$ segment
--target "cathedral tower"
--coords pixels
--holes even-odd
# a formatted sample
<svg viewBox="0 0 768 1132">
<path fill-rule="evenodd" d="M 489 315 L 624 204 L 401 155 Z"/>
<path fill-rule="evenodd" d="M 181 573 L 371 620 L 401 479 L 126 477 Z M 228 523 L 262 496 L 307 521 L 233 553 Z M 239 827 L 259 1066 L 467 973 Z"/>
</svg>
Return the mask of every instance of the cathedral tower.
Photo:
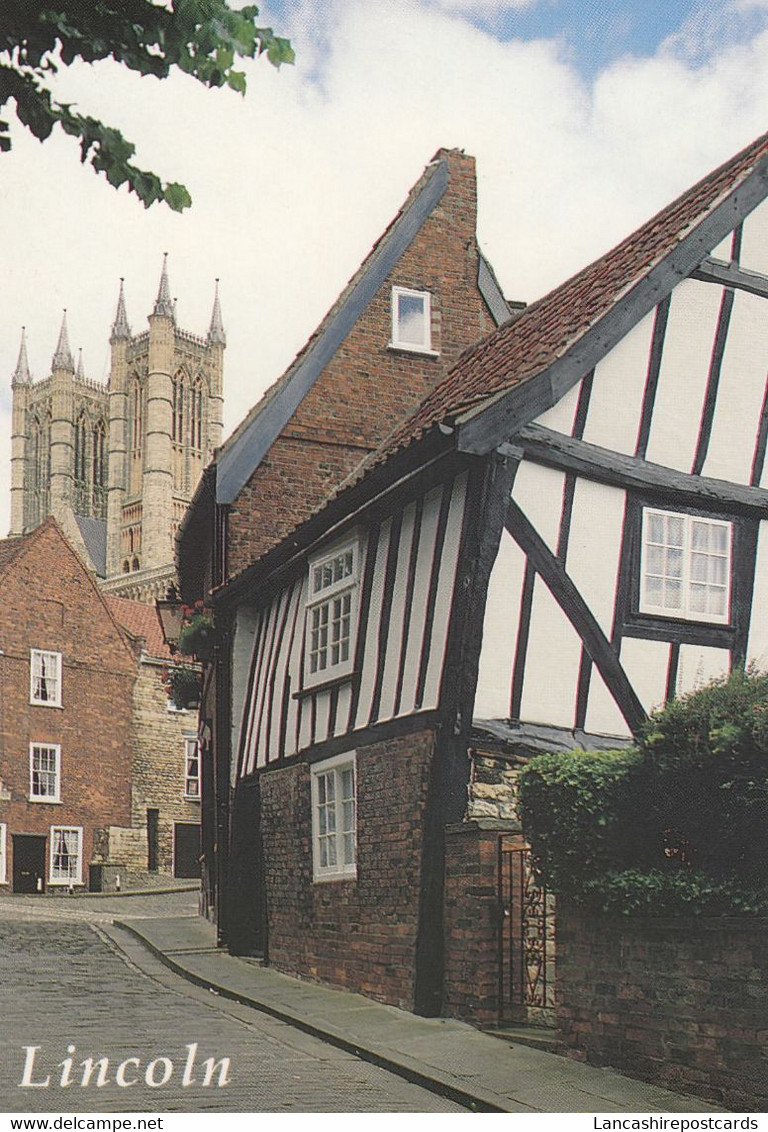
<svg viewBox="0 0 768 1132">
<path fill-rule="evenodd" d="M 85 378 L 81 354 L 76 368 L 70 347 L 65 313 L 49 378 L 34 383 L 29 370 L 25 331 L 13 377 L 11 536 L 27 532 L 53 513 L 77 546 L 87 554 L 106 591 L 149 602 L 162 595 L 173 578 L 174 537 L 203 470 L 221 440 L 224 333 L 217 284 L 209 330 L 205 338 L 178 329 L 165 258 L 148 331 L 133 336 L 129 327 L 122 279 L 110 337 L 111 367 L 107 385 Z"/>
</svg>

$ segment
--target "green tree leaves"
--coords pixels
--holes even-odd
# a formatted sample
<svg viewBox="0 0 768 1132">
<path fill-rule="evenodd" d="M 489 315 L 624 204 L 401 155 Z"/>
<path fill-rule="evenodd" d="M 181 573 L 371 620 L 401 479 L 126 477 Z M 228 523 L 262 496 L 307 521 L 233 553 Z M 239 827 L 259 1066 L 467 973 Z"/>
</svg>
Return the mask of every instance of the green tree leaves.
<svg viewBox="0 0 768 1132">
<path fill-rule="evenodd" d="M 164 184 L 156 174 L 139 169 L 132 161 L 136 148 L 116 129 L 56 101 L 48 83 L 58 70 L 79 60 L 90 63 L 111 58 L 138 74 L 166 78 L 175 67 L 208 87 L 227 87 L 244 96 L 247 76 L 235 67 L 237 59 L 265 57 L 275 67 L 294 62 L 294 53 L 288 40 L 257 24 L 259 9 L 253 4 L 234 11 L 225 0 L 169 0 L 162 4 L 149 0 L 61 0 L 48 4 L 32 0 L 4 0 L 0 17 L 0 153 L 11 149 L 8 112 L 13 108 L 19 121 L 39 140 L 47 139 L 56 125 L 80 140 L 81 162 L 88 162 L 116 188 L 126 183 L 146 207 L 160 200 L 177 212 L 189 206 L 191 199 L 185 187 L 176 183 Z"/>
</svg>

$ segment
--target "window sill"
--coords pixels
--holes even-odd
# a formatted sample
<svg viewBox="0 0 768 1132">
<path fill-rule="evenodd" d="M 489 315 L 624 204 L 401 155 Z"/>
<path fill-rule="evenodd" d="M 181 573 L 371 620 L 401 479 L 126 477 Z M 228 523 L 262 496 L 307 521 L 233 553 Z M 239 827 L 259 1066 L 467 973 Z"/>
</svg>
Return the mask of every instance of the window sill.
<svg viewBox="0 0 768 1132">
<path fill-rule="evenodd" d="M 357 870 L 355 866 L 354 870 L 346 872 L 323 875 L 313 875 L 313 884 L 322 884 L 354 881 L 355 883 L 357 879 Z"/>
<path fill-rule="evenodd" d="M 63 710 L 63 705 L 60 703 L 55 703 L 48 701 L 37 701 L 31 699 L 29 702 L 30 706 L 59 709 L 59 710 Z"/>
<path fill-rule="evenodd" d="M 52 798 L 33 796 L 27 796 L 27 801 L 33 804 L 62 805 L 63 803 L 60 798 Z"/>
<path fill-rule="evenodd" d="M 387 345 L 387 349 L 393 352 L 399 353 L 416 354 L 420 356 L 435 359 L 440 357 L 439 351 L 424 347 L 401 343 L 398 343 L 390 341 Z"/>
<path fill-rule="evenodd" d="M 49 888 L 85 888 L 85 883 L 81 880 L 49 880 L 47 884 Z"/>
<path fill-rule="evenodd" d="M 314 683 L 308 684 L 292 693 L 292 698 L 298 700 L 306 697 L 318 691 L 326 691 L 350 682 L 354 676 L 354 670 L 350 672 L 334 676 L 330 676 L 326 679 L 320 680 Z"/>
</svg>

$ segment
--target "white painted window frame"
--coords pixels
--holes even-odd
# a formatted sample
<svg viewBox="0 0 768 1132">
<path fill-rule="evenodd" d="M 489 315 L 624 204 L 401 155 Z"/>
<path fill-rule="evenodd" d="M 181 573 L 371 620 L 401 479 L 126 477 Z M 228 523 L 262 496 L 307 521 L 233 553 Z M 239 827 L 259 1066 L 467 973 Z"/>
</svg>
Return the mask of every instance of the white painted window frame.
<svg viewBox="0 0 768 1132">
<path fill-rule="evenodd" d="M 66 887 L 82 885 L 83 881 L 83 827 L 77 827 L 64 825 L 50 826 L 49 873 L 49 886 L 59 886 Z M 56 851 L 57 836 L 59 832 L 77 834 L 77 864 L 76 873 L 73 877 L 60 878 L 54 876 L 54 862 Z"/>
<path fill-rule="evenodd" d="M 398 286 L 393 286 L 391 294 L 391 340 L 389 344 L 389 348 L 434 356 L 439 356 L 432 346 L 431 307 L 431 292 Z M 422 301 L 424 308 L 423 314 L 425 335 L 423 343 L 416 343 L 402 337 L 399 301 L 401 297 L 410 298 L 416 298 Z"/>
<path fill-rule="evenodd" d="M 62 654 L 58 652 L 38 649 L 30 649 L 30 703 L 36 706 L 55 707 L 62 707 Z M 55 696 L 51 698 L 42 698 L 36 694 L 38 680 L 43 678 L 55 681 Z M 41 670 L 42 664 L 47 660 L 53 663 L 55 671 L 53 676 L 44 677 Z"/>
<path fill-rule="evenodd" d="M 184 739 L 184 798 L 189 801 L 199 802 L 201 798 L 201 777 L 200 754 L 200 743 L 197 735 L 186 735 Z M 189 771 L 190 762 L 193 758 L 197 762 L 197 775 L 191 775 Z M 196 792 L 191 792 L 188 785 L 193 781 L 196 785 Z"/>
<path fill-rule="evenodd" d="M 0 884 L 7 884 L 7 823 L 0 823 Z"/>
<path fill-rule="evenodd" d="M 29 788 L 28 801 L 37 804 L 57 804 L 61 802 L 61 748 L 59 744 L 33 741 L 29 745 Z M 55 793 L 43 795 L 33 792 L 34 778 L 34 762 L 36 750 L 53 752 L 55 756 Z"/>
<path fill-rule="evenodd" d="M 730 615 L 733 563 L 733 523 L 727 520 L 652 507 L 643 507 L 642 517 L 640 566 L 639 613 L 700 623 L 730 625 Z M 684 527 L 681 582 L 682 604 L 677 609 L 655 604 L 646 597 L 646 562 L 649 546 L 649 523 L 654 516 L 683 520 Z M 692 531 L 694 522 L 705 523 L 713 527 L 718 527 L 727 531 L 727 547 L 725 575 L 725 613 L 718 614 L 694 610 L 690 607 L 692 579 L 691 575 Z"/>
<path fill-rule="evenodd" d="M 309 560 L 305 620 L 304 688 L 311 688 L 351 674 L 354 668 L 357 630 L 361 565 L 361 549 L 359 536 L 354 536 L 324 549 Z M 333 603 L 347 595 L 350 599 L 349 620 L 348 654 L 346 658 L 333 663 L 330 654 L 333 644 L 329 636 L 325 647 L 328 653 L 326 666 L 312 671 L 313 647 L 313 613 L 325 606 L 329 606 L 328 625 L 329 633 L 333 618 Z M 315 571 L 351 552 L 352 556 L 352 568 L 351 573 L 319 589 L 314 588 Z"/>
<path fill-rule="evenodd" d="M 350 751 L 311 765 L 312 848 L 313 880 L 318 883 L 349 880 L 357 878 L 357 781 L 356 751 Z M 330 834 L 322 828 L 321 810 L 331 805 L 321 797 L 321 779 L 332 779 L 334 783 L 334 798 L 332 803 L 335 829 Z M 342 789 L 343 771 L 352 770 L 353 793 L 351 801 L 353 805 L 353 820 L 345 827 Z M 322 863 L 322 840 L 333 838 L 336 859 L 334 863 Z M 345 860 L 345 837 L 351 835 L 353 839 L 352 860 Z"/>
</svg>

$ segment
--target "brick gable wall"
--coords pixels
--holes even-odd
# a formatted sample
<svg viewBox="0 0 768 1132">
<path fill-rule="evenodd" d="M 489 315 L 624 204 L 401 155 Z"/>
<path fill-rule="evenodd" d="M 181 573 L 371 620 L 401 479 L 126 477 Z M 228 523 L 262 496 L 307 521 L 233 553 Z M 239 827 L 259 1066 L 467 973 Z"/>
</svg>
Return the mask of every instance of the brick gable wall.
<svg viewBox="0 0 768 1132">
<path fill-rule="evenodd" d="M 449 181 L 445 194 L 297 410 L 292 419 L 230 509 L 227 535 L 228 575 L 236 575 L 307 517 L 358 463 L 416 408 L 428 391 L 445 376 L 462 351 L 495 328 L 477 285 L 478 251 L 475 235 L 476 195 L 474 160 L 457 152 L 449 152 Z M 432 296 L 432 342 L 437 357 L 388 348 L 391 337 L 391 287 L 395 285 L 429 291 Z"/>
</svg>

